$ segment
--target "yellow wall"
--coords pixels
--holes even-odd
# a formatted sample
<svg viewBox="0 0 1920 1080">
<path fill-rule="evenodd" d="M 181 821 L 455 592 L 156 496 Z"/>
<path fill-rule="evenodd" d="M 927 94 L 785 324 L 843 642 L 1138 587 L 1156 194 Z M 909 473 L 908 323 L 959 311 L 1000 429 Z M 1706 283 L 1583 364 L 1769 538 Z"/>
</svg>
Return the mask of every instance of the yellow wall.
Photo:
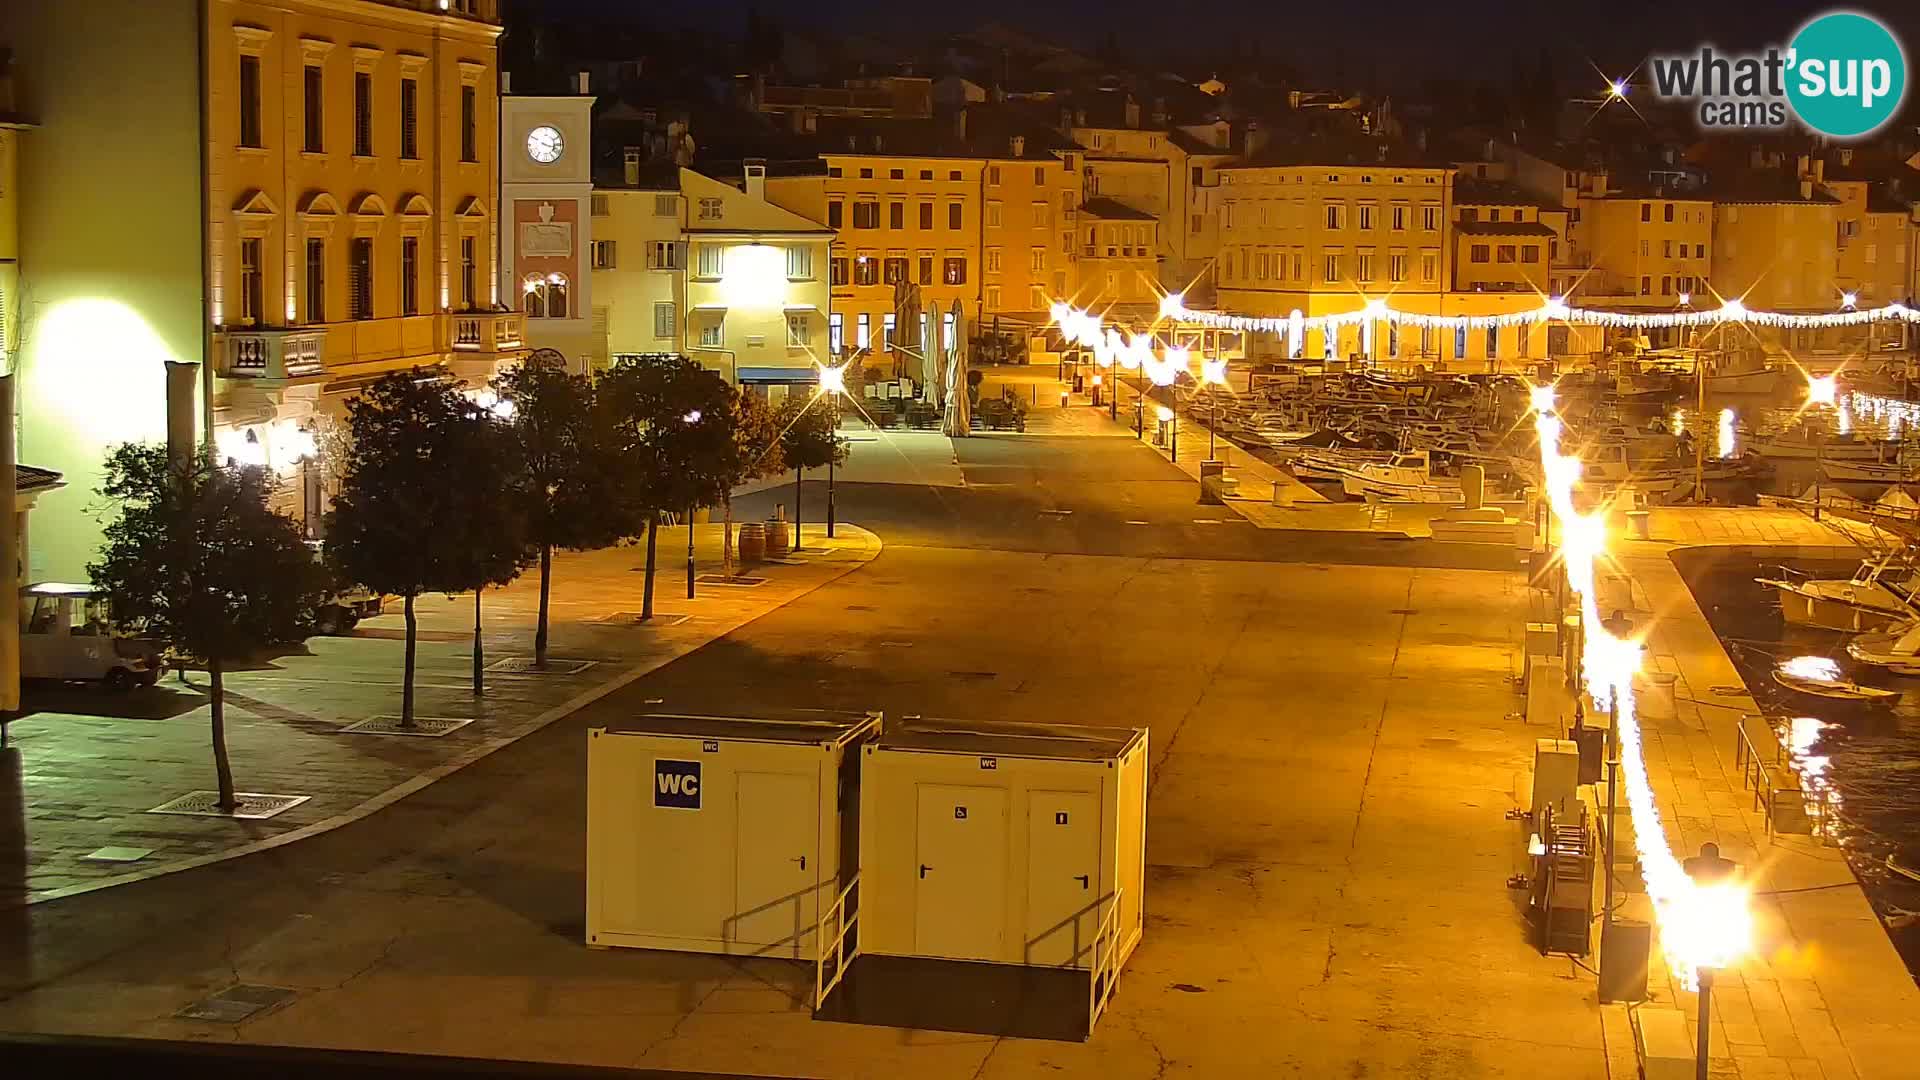
<svg viewBox="0 0 1920 1080">
<path fill-rule="evenodd" d="M 1715 205 L 1712 256 L 1712 287 L 1725 297 L 1740 297 L 1748 307 L 1783 310 L 1830 311 L 1839 309 L 1838 268 L 1836 237 L 1837 205 L 1830 203 L 1731 203 Z"/>
<path fill-rule="evenodd" d="M 1829 182 L 1828 191 L 1842 201 L 1836 213 L 1837 272 L 1839 289 L 1854 291 L 1862 308 L 1907 299 L 1911 278 L 1910 253 L 1912 226 L 1907 214 L 1893 211 L 1868 212 L 1867 205 L 1867 184 L 1859 181 Z"/>
<path fill-rule="evenodd" d="M 1569 301 L 1667 309 L 1676 305 L 1680 293 L 1690 292 L 1706 301 L 1705 281 L 1711 268 L 1715 210 L 1708 201 L 1608 196 L 1579 199 L 1579 221 L 1573 226 L 1575 247 L 1590 258 L 1594 272 L 1581 279 L 1569 296 Z M 1670 206 L 1674 221 L 1665 220 Z"/>
<path fill-rule="evenodd" d="M 684 333 L 689 355 L 730 377 L 744 367 L 809 369 L 828 358 L 829 267 L 827 260 L 832 234 L 823 224 L 769 202 L 763 195 L 738 188 L 684 168 L 679 175 L 689 246 L 685 290 L 687 308 Z M 811 268 L 802 277 L 788 274 L 787 250 L 791 246 L 810 251 Z M 703 272 L 701 251 L 708 247 L 720 250 L 719 275 Z M 801 319 L 806 330 L 806 344 L 789 343 L 789 318 Z M 706 200 L 719 200 L 719 218 L 703 218 L 701 207 Z M 720 342 L 703 345 L 702 328 L 718 327 Z"/>
<path fill-rule="evenodd" d="M 1444 291 L 1453 175 L 1449 169 L 1357 169 L 1350 166 L 1227 168 L 1220 170 L 1220 283 L 1222 292 L 1331 292 L 1348 296 L 1396 296 Z M 1405 281 L 1391 281 L 1394 255 L 1404 256 Z M 1394 228 L 1394 208 L 1401 209 L 1401 228 Z M 1329 207 L 1337 213 L 1336 225 L 1328 227 Z"/>
<path fill-rule="evenodd" d="M 685 350 L 684 270 L 649 266 L 649 249 L 656 244 L 673 244 L 682 240 L 684 211 L 678 191 L 600 189 L 592 195 L 596 210 L 605 209 L 594 221 L 595 241 L 612 244 L 614 266 L 592 270 L 594 298 L 607 309 L 606 340 L 597 357 L 604 363 L 613 353 L 676 352 Z M 673 333 L 664 337 L 656 336 L 655 306 L 662 303 L 674 306 Z M 671 204 L 671 214 L 659 214 L 662 198 Z"/>
<path fill-rule="evenodd" d="M 1045 323 L 1051 303 L 1064 294 L 1072 281 L 1074 209 L 1079 200 L 1080 178 L 1071 161 L 1059 159 L 1051 161 L 989 160 L 984 168 L 982 246 L 982 318 L 989 321 L 995 314 L 1032 323 Z"/>
</svg>

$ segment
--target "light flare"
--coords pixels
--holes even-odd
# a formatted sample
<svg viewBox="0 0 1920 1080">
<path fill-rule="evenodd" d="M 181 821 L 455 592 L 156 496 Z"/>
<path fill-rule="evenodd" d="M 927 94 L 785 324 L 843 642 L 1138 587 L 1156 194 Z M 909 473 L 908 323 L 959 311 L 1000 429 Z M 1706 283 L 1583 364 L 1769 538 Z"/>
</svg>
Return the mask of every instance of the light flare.
<svg viewBox="0 0 1920 1080">
<path fill-rule="evenodd" d="M 1717 456 L 1722 459 L 1735 457 L 1736 447 L 1736 412 L 1731 408 L 1724 408 L 1719 412 Z"/>
<path fill-rule="evenodd" d="M 1807 379 L 1806 401 L 1810 405 L 1834 405 L 1836 400 L 1837 384 L 1837 375 L 1817 376 L 1809 375 Z"/>
</svg>

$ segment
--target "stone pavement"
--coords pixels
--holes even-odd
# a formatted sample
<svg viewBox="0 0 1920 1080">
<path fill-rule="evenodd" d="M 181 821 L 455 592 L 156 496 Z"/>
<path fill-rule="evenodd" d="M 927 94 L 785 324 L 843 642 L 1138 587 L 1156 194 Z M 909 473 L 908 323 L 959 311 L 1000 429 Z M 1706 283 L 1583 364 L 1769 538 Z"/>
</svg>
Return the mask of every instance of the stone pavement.
<svg viewBox="0 0 1920 1080">
<path fill-rule="evenodd" d="M 905 484 L 941 487 L 965 486 L 964 478 L 954 456 L 951 439 L 937 431 L 877 429 L 856 418 L 844 421 L 839 434 L 850 444 L 847 462 L 835 467 L 835 482 Z M 805 520 L 823 520 L 827 486 L 827 469 L 813 469 L 806 474 L 802 508 Z M 794 480 L 791 470 L 777 476 L 766 477 L 734 490 L 735 496 L 784 488 L 790 495 Z"/>
<path fill-rule="evenodd" d="M 115 695 L 96 687 L 29 686 L 23 717 L 10 725 L 0 864 L 18 868 L 0 883 L 0 905 L 38 901 L 198 865 L 325 831 L 395 800 L 874 558 L 881 546 L 872 533 L 847 525 L 830 541 L 808 525 L 797 565 L 768 562 L 750 572 L 765 583 L 746 588 L 701 583 L 693 600 L 685 598 L 686 529 L 660 531 L 654 622 L 638 624 L 645 549 L 633 546 L 554 556 L 549 673 L 529 672 L 538 590 L 537 570 L 482 598 L 485 660 L 514 671 L 488 671 L 480 697 L 471 690 L 473 595 L 420 597 L 415 712 L 422 719 L 469 721 L 441 737 L 348 733 L 347 725 L 399 712 L 403 619 L 397 602 L 344 637 L 313 637 L 304 646 L 225 674 L 226 724 L 233 771 L 239 791 L 306 796 L 307 800 L 265 821 L 147 813 L 186 792 L 214 787 L 204 674 L 168 675 L 156 688 Z M 718 572 L 720 528 L 697 527 L 698 570 Z M 89 854 L 108 848 L 123 849 L 111 860 Z"/>
<path fill-rule="evenodd" d="M 1710 839 L 1747 868 L 1755 890 L 1756 939 L 1752 953 L 1716 978 L 1711 1044 L 1717 1076 L 1839 1080 L 1920 1077 L 1920 993 L 1891 944 L 1838 847 L 1769 832 L 1735 763 L 1736 724 L 1759 710 L 1670 557 L 1680 547 L 1745 548 L 1845 557 L 1851 546 L 1834 530 L 1789 509 L 1668 507 L 1652 510 L 1649 541 L 1630 540 L 1616 527 L 1609 538 L 1615 568 L 1601 568 L 1601 608 L 1619 607 L 1648 632 L 1645 667 L 1678 675 L 1676 717 L 1643 721 L 1646 765 L 1671 848 L 1684 858 Z M 1656 945 L 1650 1001 L 1638 1007 L 1682 1009 L 1691 1031 L 1698 1002 L 1669 975 Z M 1628 1007 L 1607 1006 L 1605 1017 L 1615 1080 L 1634 1076 Z"/>
</svg>

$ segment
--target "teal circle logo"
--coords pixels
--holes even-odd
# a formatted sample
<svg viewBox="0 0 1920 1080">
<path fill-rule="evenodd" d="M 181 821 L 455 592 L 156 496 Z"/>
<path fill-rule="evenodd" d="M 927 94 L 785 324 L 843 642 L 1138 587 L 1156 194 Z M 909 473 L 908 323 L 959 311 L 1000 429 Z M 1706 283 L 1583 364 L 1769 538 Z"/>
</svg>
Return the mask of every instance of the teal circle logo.
<svg viewBox="0 0 1920 1080">
<path fill-rule="evenodd" d="M 1786 92 L 1793 110 L 1808 127 L 1827 136 L 1846 139 L 1870 134 L 1888 121 L 1901 104 L 1906 87 L 1906 61 L 1900 43 L 1884 25 L 1870 16 L 1853 12 L 1832 12 L 1815 18 L 1800 29 L 1790 44 Z"/>
</svg>

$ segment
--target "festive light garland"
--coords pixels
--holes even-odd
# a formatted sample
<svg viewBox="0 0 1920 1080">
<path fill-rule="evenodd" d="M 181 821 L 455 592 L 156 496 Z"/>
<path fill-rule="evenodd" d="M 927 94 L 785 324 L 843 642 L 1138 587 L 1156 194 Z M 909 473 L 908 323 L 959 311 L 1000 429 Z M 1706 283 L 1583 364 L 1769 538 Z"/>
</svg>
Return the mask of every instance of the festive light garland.
<svg viewBox="0 0 1920 1080">
<path fill-rule="evenodd" d="M 1640 329 L 1713 326 L 1734 323 L 1785 329 L 1817 329 L 1899 321 L 1920 323 L 1920 310 L 1898 302 L 1867 309 L 1847 308 L 1833 313 L 1803 314 L 1748 309 L 1739 299 L 1729 299 L 1716 308 L 1660 312 L 1626 312 L 1573 307 L 1560 298 L 1550 298 L 1537 307 L 1522 311 L 1487 315 L 1438 315 L 1398 310 L 1378 297 L 1351 311 L 1309 316 L 1296 309 L 1283 316 L 1254 316 L 1187 308 L 1180 293 L 1161 298 L 1161 319 L 1214 329 L 1244 332 L 1284 333 L 1296 341 L 1306 332 L 1318 332 L 1379 321 L 1418 328 L 1483 329 L 1558 321 L 1576 325 Z"/>
</svg>

